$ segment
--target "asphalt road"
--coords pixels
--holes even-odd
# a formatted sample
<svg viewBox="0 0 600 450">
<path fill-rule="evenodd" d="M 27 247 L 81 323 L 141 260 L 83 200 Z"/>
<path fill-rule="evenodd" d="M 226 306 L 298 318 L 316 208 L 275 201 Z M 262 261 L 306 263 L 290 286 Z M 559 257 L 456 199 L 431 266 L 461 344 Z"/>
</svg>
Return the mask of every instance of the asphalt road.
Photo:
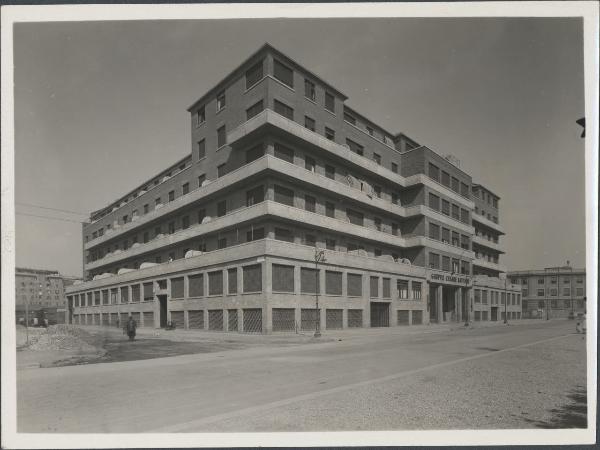
<svg viewBox="0 0 600 450">
<path fill-rule="evenodd" d="M 387 329 L 343 335 L 342 341 L 287 347 L 260 347 L 155 359 L 42 369 L 20 370 L 17 374 L 18 432 L 146 432 L 351 430 L 570 427 L 585 426 L 585 339 L 575 334 L 573 321 L 538 322 L 527 325 L 431 332 L 399 334 Z"/>
</svg>

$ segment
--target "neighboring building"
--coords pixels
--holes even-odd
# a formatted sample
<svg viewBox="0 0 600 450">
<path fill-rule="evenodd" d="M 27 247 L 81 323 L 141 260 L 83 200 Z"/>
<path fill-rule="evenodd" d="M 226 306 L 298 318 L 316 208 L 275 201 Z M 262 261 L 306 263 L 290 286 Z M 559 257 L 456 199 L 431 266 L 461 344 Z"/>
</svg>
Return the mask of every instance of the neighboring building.
<svg viewBox="0 0 600 450">
<path fill-rule="evenodd" d="M 61 323 L 65 321 L 64 312 L 66 311 L 65 286 L 71 283 L 74 277 L 65 277 L 57 271 L 22 268 L 17 267 L 15 284 L 16 290 L 15 306 L 16 308 L 16 317 L 18 322 L 24 322 L 26 305 L 30 313 L 30 321 L 34 318 L 39 316 L 38 312 L 42 310 L 47 314 L 50 321 Z"/>
<path fill-rule="evenodd" d="M 320 322 L 323 329 L 417 324 L 482 318 L 473 303 L 474 225 L 503 234 L 497 223 L 473 217 L 472 178 L 450 157 L 444 157 L 404 135 L 390 133 L 345 104 L 347 97 L 333 86 L 267 44 L 189 107 L 192 152 L 106 207 L 91 214 L 90 223 L 83 226 L 85 282 L 68 288 L 75 323 L 110 325 L 130 314 L 144 327 L 166 326 L 168 319 L 185 328 L 257 332 L 312 330 L 316 327 L 315 292 L 320 292 Z M 481 262 L 477 273 L 500 276 L 504 271 L 495 256 L 494 262 Z M 315 247 L 324 249 L 326 261 L 315 271 Z M 508 285 L 520 304 L 520 292 Z"/>
<path fill-rule="evenodd" d="M 572 268 L 567 261 L 567 266 L 551 267 L 540 270 L 510 271 L 508 275 L 513 283 L 521 285 L 523 301 L 523 316 L 529 318 L 562 318 L 586 312 L 586 274 L 585 269 Z"/>
</svg>

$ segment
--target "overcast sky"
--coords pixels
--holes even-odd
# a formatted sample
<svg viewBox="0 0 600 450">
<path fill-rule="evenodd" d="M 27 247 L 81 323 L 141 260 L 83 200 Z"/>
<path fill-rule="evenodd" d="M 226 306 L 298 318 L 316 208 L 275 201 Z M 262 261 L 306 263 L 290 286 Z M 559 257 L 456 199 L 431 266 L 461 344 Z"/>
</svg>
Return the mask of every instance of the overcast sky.
<svg viewBox="0 0 600 450">
<path fill-rule="evenodd" d="M 24 206 L 30 204 L 84 213 L 100 209 L 191 151 L 188 107 L 266 41 L 325 79 L 349 96 L 348 104 L 390 131 L 403 132 L 441 154 L 453 154 L 461 160 L 461 168 L 501 197 L 500 221 L 508 234 L 501 240 L 507 253 L 500 258 L 511 270 L 544 267 L 570 262 L 579 267 L 585 266 L 584 143 L 575 120 L 584 116 L 582 28 L 581 19 L 493 19 L 318 19 L 58 23 L 18 24 L 14 36 L 15 86 L 15 199 L 17 212 L 82 221 L 86 216 Z M 67 274 L 82 275 L 81 224 L 16 214 L 16 266 L 56 269 Z"/>
</svg>

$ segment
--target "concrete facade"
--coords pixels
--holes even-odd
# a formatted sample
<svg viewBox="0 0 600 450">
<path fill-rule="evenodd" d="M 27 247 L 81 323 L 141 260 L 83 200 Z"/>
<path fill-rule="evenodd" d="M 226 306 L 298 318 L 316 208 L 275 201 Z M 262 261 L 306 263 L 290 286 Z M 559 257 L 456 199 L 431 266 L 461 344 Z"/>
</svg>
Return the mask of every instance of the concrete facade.
<svg viewBox="0 0 600 450">
<path fill-rule="evenodd" d="M 476 230 L 487 227 L 502 235 L 500 225 L 482 223 L 474 218 L 473 181 L 451 157 L 443 157 L 401 133 L 391 134 L 346 105 L 347 96 L 269 45 L 265 45 L 190 107 L 191 154 L 101 210 L 92 213 L 89 224 L 84 225 L 84 283 L 68 289 L 76 323 L 112 324 L 123 315 L 135 314 L 142 326 L 163 326 L 169 319 L 186 328 L 259 332 L 306 330 L 315 326 L 315 298 L 318 292 L 322 329 L 355 326 L 393 326 L 474 319 L 473 290 L 478 257 Z M 479 270 L 496 277 L 504 272 L 497 259 L 480 262 Z M 314 272 L 315 249 L 323 249 L 327 260 Z M 502 253 L 496 241 L 489 250 Z"/>
<path fill-rule="evenodd" d="M 523 316 L 527 318 L 561 318 L 572 317 L 586 312 L 587 306 L 586 281 L 586 270 L 574 268 L 568 265 L 557 267 L 551 267 L 539 270 L 512 271 L 508 273 L 510 280 L 521 287 L 523 300 Z"/>
</svg>

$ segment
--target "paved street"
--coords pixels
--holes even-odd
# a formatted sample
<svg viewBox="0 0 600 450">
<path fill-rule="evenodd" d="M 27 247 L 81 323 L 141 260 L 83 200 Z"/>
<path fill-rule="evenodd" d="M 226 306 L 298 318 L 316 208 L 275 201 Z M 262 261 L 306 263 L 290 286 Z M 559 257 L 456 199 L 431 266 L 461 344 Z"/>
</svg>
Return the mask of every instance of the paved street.
<svg viewBox="0 0 600 450">
<path fill-rule="evenodd" d="M 23 432 L 156 432 L 365 430 L 465 428 L 517 428 L 585 426 L 585 339 L 574 333 L 574 322 L 559 320 L 522 325 L 453 330 L 418 327 L 422 331 L 406 333 L 393 328 L 332 335 L 342 339 L 318 344 L 278 347 L 265 346 L 164 358 L 42 369 L 27 369 L 18 371 L 18 431 Z"/>
</svg>

